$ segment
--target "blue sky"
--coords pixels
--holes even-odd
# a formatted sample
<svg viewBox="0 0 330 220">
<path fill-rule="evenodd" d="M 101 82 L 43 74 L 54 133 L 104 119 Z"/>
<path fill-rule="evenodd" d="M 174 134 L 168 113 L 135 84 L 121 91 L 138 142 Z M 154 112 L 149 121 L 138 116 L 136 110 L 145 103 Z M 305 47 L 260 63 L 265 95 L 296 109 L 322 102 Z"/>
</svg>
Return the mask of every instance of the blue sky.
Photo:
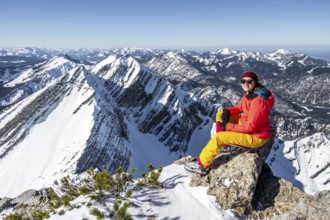
<svg viewBox="0 0 330 220">
<path fill-rule="evenodd" d="M 1 9 L 0 18 L 0 47 L 13 47 L 30 46 L 52 48 L 75 48 L 79 47 L 92 48 L 117 48 L 130 47 L 171 49 L 175 48 L 194 49 L 204 49 L 228 47 L 233 48 L 250 48 L 293 47 L 330 48 L 330 0 L 324 0 L 115 0 L 0 0 Z"/>
</svg>

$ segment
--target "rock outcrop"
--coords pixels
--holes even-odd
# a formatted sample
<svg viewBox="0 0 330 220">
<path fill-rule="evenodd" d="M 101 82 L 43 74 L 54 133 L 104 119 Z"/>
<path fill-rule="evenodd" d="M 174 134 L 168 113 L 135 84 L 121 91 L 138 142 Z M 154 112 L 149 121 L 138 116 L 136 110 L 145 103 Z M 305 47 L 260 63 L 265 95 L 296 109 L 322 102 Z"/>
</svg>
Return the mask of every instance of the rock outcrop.
<svg viewBox="0 0 330 220">
<path fill-rule="evenodd" d="M 0 198 L 0 212 L 4 211 L 3 210 L 12 208 L 16 214 L 21 215 L 28 217 L 29 217 L 31 213 L 35 212 L 36 210 L 48 212 L 52 209 L 51 208 L 49 204 L 50 199 L 49 194 L 49 190 L 45 188 L 44 189 L 38 190 L 28 190 L 24 192 L 18 196 L 14 198 Z"/>
<path fill-rule="evenodd" d="M 255 152 L 241 148 L 233 153 L 221 153 L 214 161 L 214 168 L 207 175 L 202 177 L 197 174 L 192 175 L 190 186 L 204 186 L 208 187 L 208 194 L 215 196 L 222 209 L 228 209 L 235 210 L 239 216 L 252 219 L 327 219 L 330 214 L 330 191 L 323 191 L 315 196 L 311 196 L 303 192 L 297 188 L 289 181 L 275 177 L 269 167 L 264 161 L 265 155 L 259 152 Z M 194 159 L 189 156 L 175 162 L 179 164 L 183 164 Z"/>
<path fill-rule="evenodd" d="M 264 164 L 260 177 L 258 181 L 258 186 L 254 194 L 253 205 L 253 209 L 251 213 L 251 219 L 274 219 L 278 220 L 283 219 L 327 219 L 330 214 L 330 191 L 323 191 L 313 197 L 301 191 L 290 182 L 273 176 L 271 171 L 267 164 Z"/>
</svg>

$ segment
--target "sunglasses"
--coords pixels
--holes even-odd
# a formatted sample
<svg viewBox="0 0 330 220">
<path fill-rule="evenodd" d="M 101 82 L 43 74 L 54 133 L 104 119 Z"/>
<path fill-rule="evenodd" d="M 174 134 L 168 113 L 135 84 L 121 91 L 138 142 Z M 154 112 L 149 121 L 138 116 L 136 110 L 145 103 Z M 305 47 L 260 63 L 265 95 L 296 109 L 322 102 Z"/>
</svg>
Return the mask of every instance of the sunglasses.
<svg viewBox="0 0 330 220">
<path fill-rule="evenodd" d="M 247 79 L 249 80 L 242 79 L 241 82 L 241 84 L 245 84 L 246 83 L 250 84 L 254 81 L 251 79 Z"/>
</svg>

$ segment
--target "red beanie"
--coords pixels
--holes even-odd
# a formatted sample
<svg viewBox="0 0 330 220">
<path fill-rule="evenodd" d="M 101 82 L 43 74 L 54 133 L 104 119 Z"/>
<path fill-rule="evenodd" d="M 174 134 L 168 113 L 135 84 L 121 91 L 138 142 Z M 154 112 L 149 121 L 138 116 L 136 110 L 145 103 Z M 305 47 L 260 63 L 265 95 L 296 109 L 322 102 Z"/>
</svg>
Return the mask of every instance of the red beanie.
<svg viewBox="0 0 330 220">
<path fill-rule="evenodd" d="M 258 76 L 256 75 L 257 74 L 251 71 L 247 72 L 245 72 L 243 73 L 241 78 L 248 77 L 253 79 L 256 84 L 258 81 Z"/>
</svg>

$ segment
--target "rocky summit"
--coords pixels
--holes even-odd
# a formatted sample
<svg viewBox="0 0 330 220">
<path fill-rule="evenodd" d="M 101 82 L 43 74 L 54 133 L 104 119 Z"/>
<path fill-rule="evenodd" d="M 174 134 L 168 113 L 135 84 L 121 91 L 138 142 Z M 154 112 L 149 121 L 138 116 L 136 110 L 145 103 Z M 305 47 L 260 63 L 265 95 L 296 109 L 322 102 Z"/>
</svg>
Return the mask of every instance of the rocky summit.
<svg viewBox="0 0 330 220">
<path fill-rule="evenodd" d="M 330 216 L 330 191 L 323 191 L 314 196 L 308 195 L 296 187 L 289 181 L 274 176 L 268 165 L 264 162 L 264 158 L 257 152 L 245 149 L 240 149 L 232 153 L 222 153 L 214 160 L 214 166 L 208 174 L 204 176 L 197 174 L 193 174 L 190 185 L 194 187 L 199 186 L 204 186 L 208 187 L 207 194 L 215 196 L 222 209 L 229 209 L 236 212 L 236 217 L 240 218 L 242 217 L 250 219 L 326 219 Z M 189 156 L 176 161 L 179 165 L 194 160 Z"/>
</svg>

